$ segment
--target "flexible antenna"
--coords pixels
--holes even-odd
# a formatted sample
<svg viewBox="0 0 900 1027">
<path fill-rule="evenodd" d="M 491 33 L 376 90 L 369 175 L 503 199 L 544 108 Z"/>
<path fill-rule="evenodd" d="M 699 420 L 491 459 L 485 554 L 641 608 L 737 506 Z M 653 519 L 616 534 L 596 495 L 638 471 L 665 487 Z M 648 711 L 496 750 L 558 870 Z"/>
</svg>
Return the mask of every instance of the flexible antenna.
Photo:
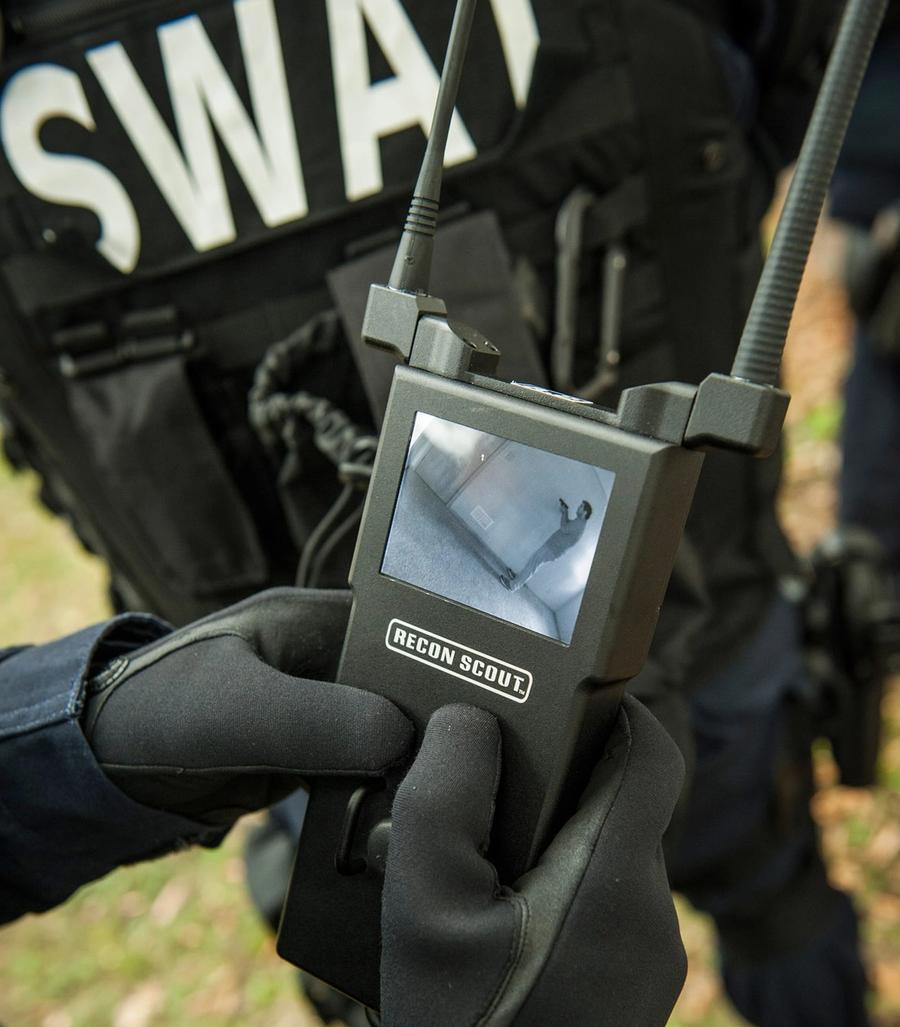
<svg viewBox="0 0 900 1027">
<path fill-rule="evenodd" d="M 434 240 L 440 203 L 444 157 L 477 0 L 459 0 L 455 11 L 428 142 L 389 282 L 391 289 L 414 293 L 428 293 Z"/>
<path fill-rule="evenodd" d="M 798 160 L 793 178 L 732 367 L 732 376 L 763 385 L 777 386 L 784 347 L 801 281 L 824 202 L 875 41 L 890 0 L 848 0 L 836 41 Z"/>
</svg>

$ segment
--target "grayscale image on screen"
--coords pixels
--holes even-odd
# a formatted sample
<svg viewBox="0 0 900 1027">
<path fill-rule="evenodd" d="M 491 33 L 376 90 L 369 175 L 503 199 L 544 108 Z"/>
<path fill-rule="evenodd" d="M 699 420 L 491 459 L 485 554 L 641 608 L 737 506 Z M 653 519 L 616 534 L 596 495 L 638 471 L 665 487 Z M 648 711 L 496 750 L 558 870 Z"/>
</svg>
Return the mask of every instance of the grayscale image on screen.
<svg viewBox="0 0 900 1027">
<path fill-rule="evenodd" d="M 568 644 L 571 640 L 599 538 L 615 476 L 613 472 L 419 412 L 415 423 L 381 570 L 386 575 Z"/>
</svg>

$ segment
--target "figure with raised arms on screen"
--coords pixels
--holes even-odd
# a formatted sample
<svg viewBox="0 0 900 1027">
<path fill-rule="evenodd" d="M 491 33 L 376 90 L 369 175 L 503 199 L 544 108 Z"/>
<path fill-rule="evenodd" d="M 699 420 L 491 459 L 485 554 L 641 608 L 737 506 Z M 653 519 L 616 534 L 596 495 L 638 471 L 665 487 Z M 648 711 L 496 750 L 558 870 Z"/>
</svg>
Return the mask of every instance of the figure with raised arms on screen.
<svg viewBox="0 0 900 1027">
<path fill-rule="evenodd" d="M 510 591 L 516 592 L 525 585 L 543 564 L 557 560 L 576 545 L 583 535 L 587 521 L 593 512 L 591 504 L 586 500 L 582 500 L 574 517 L 569 517 L 569 507 L 564 498 L 559 499 L 561 515 L 560 527 L 534 552 L 518 574 L 507 568 L 505 574 L 499 576 L 501 583 Z"/>
</svg>

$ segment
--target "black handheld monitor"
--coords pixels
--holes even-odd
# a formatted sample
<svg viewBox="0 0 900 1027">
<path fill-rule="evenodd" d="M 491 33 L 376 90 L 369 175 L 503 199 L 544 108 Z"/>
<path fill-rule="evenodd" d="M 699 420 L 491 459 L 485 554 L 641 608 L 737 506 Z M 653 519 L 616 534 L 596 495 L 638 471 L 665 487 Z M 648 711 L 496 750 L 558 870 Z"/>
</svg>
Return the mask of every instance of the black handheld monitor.
<svg viewBox="0 0 900 1027">
<path fill-rule="evenodd" d="M 618 703 L 618 690 L 602 687 L 630 679 L 643 664 L 702 460 L 700 453 L 630 434 L 585 415 L 594 408 L 564 398 L 549 407 L 406 367 L 397 371 L 352 571 L 354 603 L 340 669 L 343 682 L 378 690 L 401 707 L 422 728 L 433 711 L 452 702 L 471 702 L 493 711 L 504 723 L 504 765 L 494 856 L 509 875 L 519 875 L 534 861 L 553 819 L 567 774 L 582 756 L 591 767 L 598 756 L 597 733 Z"/>
<path fill-rule="evenodd" d="M 644 663 L 706 449 L 716 448 L 765 457 L 776 448 L 789 398 L 777 385 L 781 355 L 809 244 L 887 0 L 849 0 L 797 168 L 730 375 L 711 374 L 698 386 L 666 382 L 625 391 L 615 412 L 556 393 L 494 378 L 499 351 L 475 331 L 449 319 L 444 304 L 428 292 L 432 242 L 437 223 L 441 165 L 475 1 L 459 0 L 428 146 L 389 285 L 371 287 L 362 336 L 367 343 L 392 351 L 405 362 L 396 370 L 351 572 L 353 604 L 338 680 L 381 693 L 407 712 L 420 736 L 433 710 L 451 703 L 473 703 L 495 713 L 502 728 L 503 762 L 490 854 L 506 884 L 533 865 L 558 824 L 571 812 L 602 747 L 625 683 Z M 405 767 L 382 779 L 318 782 L 311 795 L 277 943 L 282 956 L 374 1009 L 379 1007 L 380 897 L 390 833 L 390 804 Z"/>
<path fill-rule="evenodd" d="M 681 445 L 625 431 L 593 405 L 527 387 L 448 379 L 418 368 L 400 366 L 396 372 L 351 574 L 354 599 L 338 680 L 380 692 L 405 710 L 421 733 L 432 711 L 451 703 L 473 703 L 494 712 L 502 724 L 504 759 L 491 854 L 505 880 L 514 880 L 531 866 L 561 820 L 570 813 L 596 761 L 625 683 L 644 662 L 703 457 Z M 368 1005 L 377 1007 L 381 877 L 392 793 L 400 776 L 374 785 L 359 781 L 314 788 L 279 939 L 280 954 Z"/>
</svg>

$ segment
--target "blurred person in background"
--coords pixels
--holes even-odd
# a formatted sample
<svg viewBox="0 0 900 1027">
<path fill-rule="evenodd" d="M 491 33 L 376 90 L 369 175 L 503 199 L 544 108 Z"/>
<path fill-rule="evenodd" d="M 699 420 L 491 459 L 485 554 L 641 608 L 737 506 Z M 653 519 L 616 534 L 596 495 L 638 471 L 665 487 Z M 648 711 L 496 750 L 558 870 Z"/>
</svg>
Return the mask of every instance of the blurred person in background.
<svg viewBox="0 0 900 1027">
<path fill-rule="evenodd" d="M 861 526 L 877 538 L 886 553 L 897 585 L 900 580 L 900 323 L 900 5 L 892 2 L 864 84 L 835 178 L 831 206 L 831 216 L 853 228 L 848 255 L 848 281 L 850 300 L 857 322 L 853 364 L 845 386 L 839 519 L 844 526 Z"/>
</svg>

